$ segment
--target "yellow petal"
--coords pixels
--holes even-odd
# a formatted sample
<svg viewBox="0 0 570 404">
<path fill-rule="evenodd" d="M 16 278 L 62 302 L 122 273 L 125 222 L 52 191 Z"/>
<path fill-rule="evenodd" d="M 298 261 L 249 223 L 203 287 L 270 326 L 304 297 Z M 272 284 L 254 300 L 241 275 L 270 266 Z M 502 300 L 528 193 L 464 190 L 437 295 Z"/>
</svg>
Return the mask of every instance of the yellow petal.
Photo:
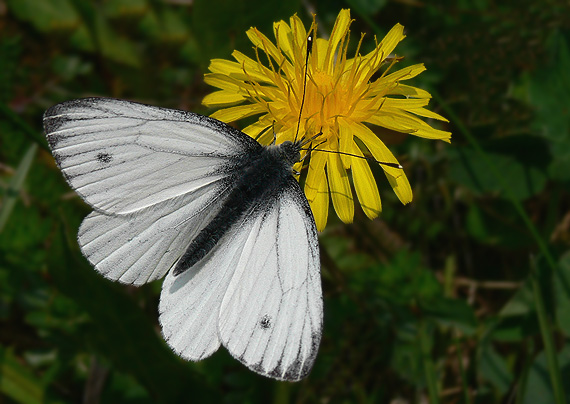
<svg viewBox="0 0 570 404">
<path fill-rule="evenodd" d="M 306 179 L 304 188 L 307 199 L 311 200 L 315 199 L 320 188 L 320 182 L 327 182 L 325 174 L 325 165 L 327 161 L 326 153 L 320 153 L 313 151 L 310 157 L 309 165 Z"/>
<path fill-rule="evenodd" d="M 429 99 L 432 98 L 430 93 L 422 89 L 411 86 L 406 85 L 398 82 L 396 86 L 386 94 L 403 95 L 407 97 L 418 98 L 425 98 Z"/>
<path fill-rule="evenodd" d="M 388 32 L 379 45 L 381 52 L 384 56 L 384 58 L 391 54 L 399 42 L 403 40 L 406 36 L 403 33 L 404 27 L 398 23 Z"/>
<path fill-rule="evenodd" d="M 362 124 L 358 123 L 354 123 L 348 120 L 343 120 L 345 125 L 351 128 L 354 135 L 363 142 L 367 149 L 371 152 L 374 159 L 380 162 L 393 163 L 398 164 L 397 160 L 389 149 L 385 145 L 369 128 Z M 402 174 L 402 169 L 390 167 L 383 165 L 381 165 L 384 171 L 396 177 Z"/>
<path fill-rule="evenodd" d="M 221 59 L 213 59 L 210 64 L 209 69 L 212 73 L 217 73 L 229 76 L 237 80 L 244 81 L 256 81 L 264 83 L 272 83 L 271 79 L 264 71 L 260 72 L 257 62 L 256 62 L 237 51 L 233 51 L 232 56 L 238 60 L 238 63 Z"/>
<path fill-rule="evenodd" d="M 409 99 L 397 98 L 382 98 L 382 108 L 397 108 L 406 110 L 416 108 L 420 108 L 425 106 L 429 103 L 429 99 L 423 99 L 413 98 Z"/>
<path fill-rule="evenodd" d="M 365 58 L 371 61 L 370 69 L 375 71 L 379 68 L 381 64 L 393 51 L 399 42 L 405 38 L 405 36 L 403 33 L 404 27 L 400 24 L 396 24 L 388 33 L 382 40 L 375 50 L 366 55 Z"/>
<path fill-rule="evenodd" d="M 273 71 L 254 60 L 248 57 L 242 53 L 236 50 L 232 51 L 232 57 L 234 57 L 240 67 L 240 71 L 235 73 L 236 75 L 235 77 L 243 78 L 244 81 L 250 81 L 254 80 L 261 83 L 274 83 L 274 75 Z M 238 74 L 242 74 L 239 77 Z"/>
<path fill-rule="evenodd" d="M 276 144 L 280 144 L 286 141 L 293 141 L 295 136 L 296 131 L 296 127 L 290 127 L 286 129 L 285 130 L 281 129 L 277 132 L 276 139 Z"/>
<path fill-rule="evenodd" d="M 339 218 L 345 223 L 351 223 L 354 215 L 354 207 L 352 193 L 348 176 L 346 171 L 343 166 L 339 154 L 328 154 L 327 165 L 327 175 L 329 183 L 330 192 L 334 208 Z"/>
<path fill-rule="evenodd" d="M 348 126 L 344 125 L 339 125 L 339 151 L 345 153 L 353 153 L 353 133 Z M 354 160 L 349 156 L 341 154 L 340 153 L 340 157 L 343 163 L 343 166 L 348 170 L 351 166 L 351 162 Z"/>
<path fill-rule="evenodd" d="M 271 127 L 271 125 L 269 125 L 268 129 L 264 131 L 261 135 L 257 140 L 260 144 L 265 145 L 267 145 L 272 144 L 274 137 L 273 131 Z"/>
<path fill-rule="evenodd" d="M 255 28 L 250 28 L 246 33 L 246 34 L 254 46 L 258 47 L 264 50 L 265 53 L 270 56 L 279 64 L 283 58 L 283 55 L 279 51 L 275 45 L 262 33 Z"/>
<path fill-rule="evenodd" d="M 446 122 L 449 122 L 449 120 L 442 116 L 432 111 L 428 110 L 424 108 L 416 108 L 414 109 L 409 109 L 408 112 L 410 112 L 416 115 L 422 116 L 422 117 L 434 119 Z"/>
<path fill-rule="evenodd" d="M 292 73 L 293 69 L 291 64 L 271 41 L 267 37 L 254 28 L 247 31 L 246 33 L 251 42 L 257 47 L 261 49 L 276 62 L 276 66 L 273 64 L 274 71 L 283 70 L 287 74 Z"/>
<path fill-rule="evenodd" d="M 271 128 L 271 124 L 266 121 L 263 117 L 258 120 L 252 124 L 243 129 L 242 131 L 262 144 L 265 145 L 270 144 L 262 142 L 262 138 L 257 139 L 260 134 L 266 129 Z M 271 136 L 272 138 L 272 132 L 273 131 L 269 130 Z M 264 137 L 265 133 L 261 136 Z"/>
<path fill-rule="evenodd" d="M 339 13 L 335 22 L 328 44 L 325 57 L 324 64 L 324 70 L 331 73 L 334 65 L 337 48 L 342 39 L 347 35 L 349 27 L 351 22 L 350 15 L 350 10 L 346 9 L 342 9 Z"/>
<path fill-rule="evenodd" d="M 240 92 L 240 86 L 239 81 L 230 77 L 226 74 L 214 73 L 208 73 L 204 75 L 204 82 L 212 86 L 217 87 L 224 90 L 231 90 L 235 92 Z"/>
<path fill-rule="evenodd" d="M 209 116 L 213 118 L 225 122 L 231 122 L 250 116 L 265 112 L 267 112 L 264 105 L 256 104 L 249 104 L 218 110 Z"/>
<path fill-rule="evenodd" d="M 378 79 L 372 86 L 373 88 L 375 84 L 380 84 L 394 82 L 400 80 L 407 80 L 413 78 L 421 73 L 426 70 L 426 69 L 423 63 L 421 63 L 404 68 L 385 76 Z"/>
<path fill-rule="evenodd" d="M 290 61 L 295 62 L 295 57 L 293 49 L 293 35 L 289 26 L 283 21 L 275 22 L 273 27 L 274 33 L 279 50 L 288 57 Z"/>
<path fill-rule="evenodd" d="M 223 59 L 213 59 L 210 61 L 209 70 L 213 73 L 218 73 L 223 75 L 227 75 L 233 72 L 242 72 L 241 65 L 235 62 Z"/>
<path fill-rule="evenodd" d="M 290 18 L 290 24 L 291 30 L 293 34 L 293 41 L 292 45 L 294 48 L 301 49 L 303 45 L 305 45 L 308 35 L 306 31 L 303 23 L 299 17 L 296 14 Z M 301 52 L 300 56 L 295 53 L 295 58 L 300 57 L 300 60 L 295 60 L 296 63 L 304 63 L 305 57 L 306 52 Z"/>
<path fill-rule="evenodd" d="M 406 204 L 412 201 L 413 196 L 410 184 L 403 170 L 401 175 L 397 177 L 394 177 L 385 172 L 387 178 L 390 184 L 400 201 L 404 204 Z"/>
<path fill-rule="evenodd" d="M 366 120 L 367 122 L 394 130 L 420 137 L 431 139 L 437 139 L 450 142 L 451 132 L 435 129 L 419 118 L 404 111 L 388 108 L 382 108 L 379 113 Z"/>
<path fill-rule="evenodd" d="M 205 96 L 202 102 L 204 106 L 213 107 L 228 106 L 233 104 L 234 105 L 244 101 L 245 97 L 232 91 L 221 90 L 209 94 Z"/>
<path fill-rule="evenodd" d="M 351 152 L 355 154 L 363 157 L 363 158 L 352 158 L 352 169 L 351 171 L 354 185 L 359 202 L 365 214 L 371 219 L 377 218 L 382 209 L 381 201 L 376 182 L 368 163 L 364 158 L 360 150 L 355 144 Z"/>
<path fill-rule="evenodd" d="M 322 231 L 326 226 L 327 221 L 328 217 L 329 201 L 329 196 L 327 182 L 325 175 L 324 170 L 320 173 L 324 178 L 317 183 L 318 187 L 317 191 L 314 198 L 308 200 L 315 220 L 316 226 L 318 231 Z"/>
<path fill-rule="evenodd" d="M 318 37 L 314 43 L 312 51 L 313 53 L 313 61 L 316 57 L 317 66 L 313 66 L 313 70 L 316 68 L 321 71 L 325 69 L 324 67 L 325 63 L 325 59 L 328 46 L 328 41 Z"/>
</svg>

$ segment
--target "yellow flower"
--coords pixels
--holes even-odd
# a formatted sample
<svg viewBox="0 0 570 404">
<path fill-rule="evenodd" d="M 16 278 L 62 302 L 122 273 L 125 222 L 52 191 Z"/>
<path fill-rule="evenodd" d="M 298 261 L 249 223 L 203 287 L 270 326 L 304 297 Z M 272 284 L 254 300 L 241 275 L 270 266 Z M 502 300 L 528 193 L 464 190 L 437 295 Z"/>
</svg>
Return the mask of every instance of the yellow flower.
<svg viewBox="0 0 570 404">
<path fill-rule="evenodd" d="M 255 47 L 256 59 L 252 59 L 236 50 L 232 55 L 236 62 L 219 59 L 212 60 L 205 78 L 206 83 L 221 89 L 205 97 L 202 103 L 209 107 L 225 107 L 212 114 L 213 118 L 227 122 L 261 114 L 258 120 L 242 130 L 264 145 L 273 141 L 273 130 L 277 135 L 277 143 L 296 140 L 297 126 L 300 121 L 300 137 L 309 138 L 322 131 L 312 142 L 318 148 L 311 153 L 304 189 L 312 209 L 318 230 L 324 229 L 327 219 L 330 199 L 339 218 L 346 223 L 353 221 L 354 205 L 349 173 L 362 209 L 370 219 L 377 217 L 382 209 L 377 185 L 366 159 L 335 153 L 317 152 L 323 150 L 352 154 L 358 156 L 370 155 L 379 162 L 397 163 L 396 159 L 385 145 L 366 124 L 371 124 L 425 138 L 449 141 L 452 133 L 432 128 L 419 117 L 448 121 L 443 117 L 424 108 L 432 97 L 427 91 L 400 83 L 426 70 L 422 63 L 394 71 L 393 66 L 400 58 L 389 56 L 404 37 L 402 24 L 394 26 L 374 50 L 364 56 L 359 53 L 363 36 L 358 45 L 354 58 L 347 58 L 351 18 L 349 10 L 340 10 L 329 39 L 316 38 L 306 66 L 308 33 L 297 15 L 290 18 L 290 25 L 283 21 L 274 23 L 275 44 L 255 28 L 248 29 L 247 35 Z M 403 169 L 381 165 L 391 186 L 402 203 L 407 204 L 412 200 L 411 188 Z M 314 20 L 308 32 L 315 36 L 317 27 Z M 299 121 L 304 85 L 305 97 Z M 381 74 L 375 74 L 383 67 Z"/>
</svg>

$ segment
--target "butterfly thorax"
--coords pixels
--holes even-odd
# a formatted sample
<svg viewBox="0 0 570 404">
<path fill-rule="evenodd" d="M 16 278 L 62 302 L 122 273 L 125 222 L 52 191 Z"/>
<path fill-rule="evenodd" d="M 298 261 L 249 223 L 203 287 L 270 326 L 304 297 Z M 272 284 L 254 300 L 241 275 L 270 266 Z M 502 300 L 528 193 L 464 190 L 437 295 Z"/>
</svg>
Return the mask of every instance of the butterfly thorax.
<svg viewBox="0 0 570 404">
<path fill-rule="evenodd" d="M 265 149 L 267 153 L 273 155 L 275 159 L 289 166 L 292 171 L 292 166 L 301 160 L 300 149 L 300 141 L 294 142 L 286 141 L 280 144 L 267 146 Z"/>
</svg>

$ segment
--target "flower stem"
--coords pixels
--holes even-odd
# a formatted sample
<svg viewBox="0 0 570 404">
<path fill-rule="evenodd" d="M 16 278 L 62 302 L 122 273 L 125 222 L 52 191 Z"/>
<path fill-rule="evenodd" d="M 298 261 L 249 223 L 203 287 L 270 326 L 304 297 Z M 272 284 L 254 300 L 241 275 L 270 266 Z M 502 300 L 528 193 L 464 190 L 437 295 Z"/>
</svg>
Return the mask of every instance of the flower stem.
<svg viewBox="0 0 570 404">
<path fill-rule="evenodd" d="M 461 345 L 461 341 L 458 337 L 455 341 L 456 350 L 457 354 L 459 368 L 462 386 L 464 398 L 464 404 L 472 404 L 472 401 L 470 395 L 466 372 L 463 365 L 463 351 Z"/>
<path fill-rule="evenodd" d="M 38 146 L 34 143 L 29 146 L 29 147 L 25 154 L 21 160 L 19 165 L 10 181 L 8 186 L 5 191 L 5 195 L 3 203 L 0 207 L 0 234 L 3 230 L 8 220 L 19 197 L 19 193 L 27 176 L 34 159 Z"/>
<path fill-rule="evenodd" d="M 425 320 L 421 320 L 419 326 L 419 336 L 422 362 L 427 385 L 430 404 L 439 404 L 439 398 L 436 380 L 436 373 L 434 364 L 431 355 L 431 349 L 432 343 L 430 334 L 427 329 L 427 325 Z"/>
<path fill-rule="evenodd" d="M 555 347 L 552 329 L 545 306 L 541 288 L 538 278 L 538 269 L 534 258 L 531 258 L 531 268 L 532 266 L 531 280 L 536 308 L 538 318 L 547 361 L 547 365 L 553 390 L 555 404 L 564 404 L 566 403 L 559 364 L 558 365 L 557 354 Z"/>
</svg>

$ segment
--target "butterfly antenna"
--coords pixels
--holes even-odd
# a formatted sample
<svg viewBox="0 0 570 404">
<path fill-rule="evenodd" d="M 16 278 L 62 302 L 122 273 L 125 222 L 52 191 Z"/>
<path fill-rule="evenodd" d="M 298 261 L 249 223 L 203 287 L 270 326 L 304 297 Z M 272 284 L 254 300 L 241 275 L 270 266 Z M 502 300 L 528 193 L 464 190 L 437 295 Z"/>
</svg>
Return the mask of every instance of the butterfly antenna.
<svg viewBox="0 0 570 404">
<path fill-rule="evenodd" d="M 273 140 L 272 145 L 275 145 L 276 143 L 276 138 L 277 136 L 275 130 L 275 120 L 273 120 L 272 126 L 273 136 Z"/>
<path fill-rule="evenodd" d="M 365 159 L 365 160 L 389 167 L 400 169 L 403 169 L 403 166 L 398 163 L 394 163 L 386 162 L 379 161 L 371 157 L 361 156 L 354 154 L 344 152 L 319 149 L 315 149 L 321 144 L 325 142 L 321 142 L 314 148 L 300 149 L 302 150 L 306 150 L 309 152 L 315 151 L 322 152 L 338 154 Z"/>
<path fill-rule="evenodd" d="M 299 114 L 298 123 L 294 142 L 296 142 L 300 128 L 300 124 L 306 93 L 306 88 L 308 72 L 308 62 L 310 53 L 312 49 L 313 39 L 310 34 L 307 38 L 307 49 L 305 63 L 305 67 L 302 98 Z"/>
<path fill-rule="evenodd" d="M 318 137 L 323 134 L 322 129 L 321 127 L 321 130 L 316 134 L 313 137 L 302 140 L 299 145 L 301 148 L 307 144 L 311 143 L 312 141 Z M 323 143 L 324 143 L 324 141 L 320 143 L 319 144 L 319 145 Z M 317 146 L 314 147 L 318 147 L 318 144 Z"/>
</svg>

